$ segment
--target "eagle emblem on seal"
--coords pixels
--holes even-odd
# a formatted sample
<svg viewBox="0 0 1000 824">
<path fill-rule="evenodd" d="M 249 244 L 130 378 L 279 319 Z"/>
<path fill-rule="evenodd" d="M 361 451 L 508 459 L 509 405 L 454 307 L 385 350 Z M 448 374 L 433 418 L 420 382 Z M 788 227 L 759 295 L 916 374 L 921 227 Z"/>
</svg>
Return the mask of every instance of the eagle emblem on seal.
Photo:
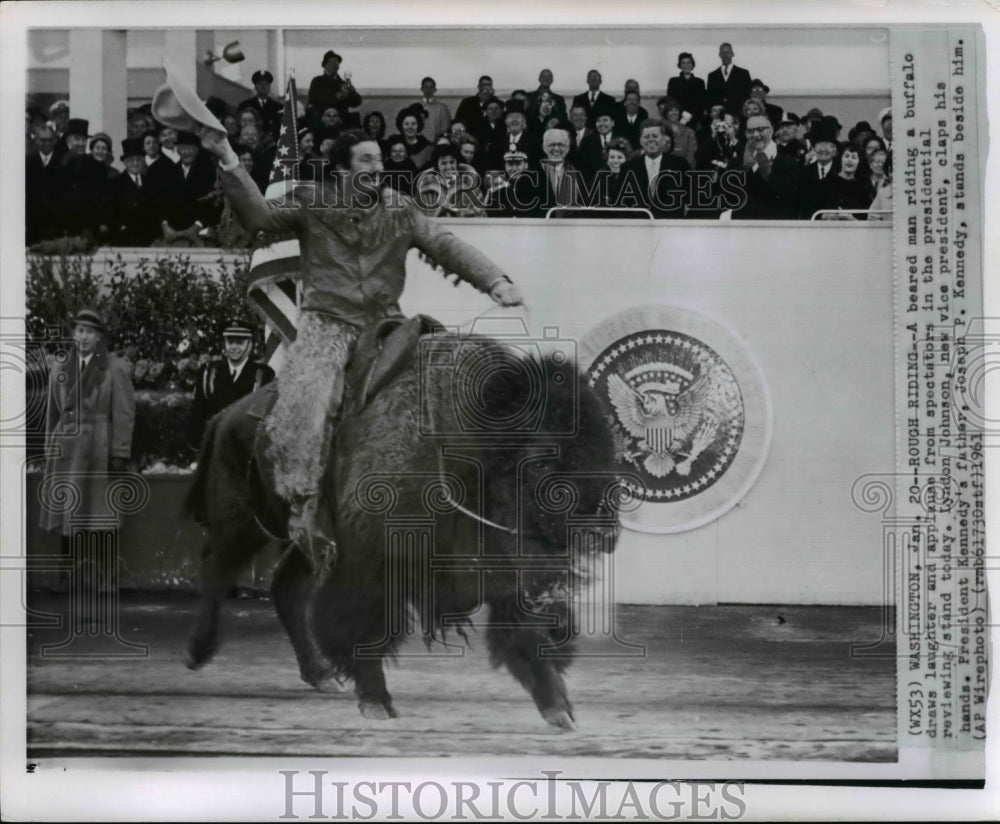
<svg viewBox="0 0 1000 824">
<path fill-rule="evenodd" d="M 671 501 L 691 497 L 715 483 L 732 463 L 741 441 L 744 426 L 743 403 L 737 379 L 722 358 L 703 342 L 682 333 L 665 330 L 649 330 L 622 337 L 597 358 L 590 371 L 591 384 L 606 397 L 618 460 L 639 471 L 647 481 L 645 489 L 635 491 L 648 500 Z"/>
</svg>

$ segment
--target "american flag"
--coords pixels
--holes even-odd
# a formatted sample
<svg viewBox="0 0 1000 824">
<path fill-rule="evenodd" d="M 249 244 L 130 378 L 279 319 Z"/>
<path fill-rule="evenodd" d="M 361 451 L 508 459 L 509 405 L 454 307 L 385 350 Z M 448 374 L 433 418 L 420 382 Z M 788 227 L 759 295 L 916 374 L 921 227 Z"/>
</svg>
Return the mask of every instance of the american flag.
<svg viewBox="0 0 1000 824">
<path fill-rule="evenodd" d="M 265 360 L 275 371 L 279 373 L 288 346 L 295 340 L 298 314 L 298 282 L 300 275 L 300 245 L 297 238 L 279 240 L 253 253 L 250 265 L 250 284 L 248 288 L 248 300 L 266 324 L 265 341 Z M 284 99 L 284 110 L 275 157 L 265 195 L 269 201 L 280 202 L 297 182 L 293 176 L 299 157 L 297 134 L 296 91 L 294 78 L 289 78 Z"/>
</svg>

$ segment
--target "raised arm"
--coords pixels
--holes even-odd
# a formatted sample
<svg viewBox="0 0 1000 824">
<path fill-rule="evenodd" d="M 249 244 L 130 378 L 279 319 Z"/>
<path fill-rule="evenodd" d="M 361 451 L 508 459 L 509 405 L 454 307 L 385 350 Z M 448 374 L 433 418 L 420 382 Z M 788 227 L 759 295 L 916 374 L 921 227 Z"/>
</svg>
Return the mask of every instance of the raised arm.
<svg viewBox="0 0 1000 824">
<path fill-rule="evenodd" d="M 210 153 L 219 159 L 219 171 L 224 193 L 233 206 L 245 228 L 251 231 L 285 232 L 297 229 L 303 217 L 297 204 L 277 204 L 268 202 L 240 163 L 225 134 L 216 130 L 204 129 L 201 134 L 202 145 Z"/>
</svg>

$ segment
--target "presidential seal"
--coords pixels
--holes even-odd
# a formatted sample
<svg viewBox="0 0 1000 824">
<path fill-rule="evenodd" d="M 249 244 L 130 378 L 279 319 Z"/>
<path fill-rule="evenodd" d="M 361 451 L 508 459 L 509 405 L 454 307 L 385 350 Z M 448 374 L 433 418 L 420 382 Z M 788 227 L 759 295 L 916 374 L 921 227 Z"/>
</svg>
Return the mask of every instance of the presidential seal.
<svg viewBox="0 0 1000 824">
<path fill-rule="evenodd" d="M 604 401 L 615 441 L 615 449 L 629 494 L 642 503 L 621 520 L 625 526 L 649 532 L 676 532 L 694 528 L 720 516 L 744 496 L 761 470 L 770 438 L 770 407 L 758 367 L 740 340 L 718 322 L 683 307 L 641 307 L 618 314 L 589 332 L 581 343 L 582 360 L 587 365 L 590 384 Z"/>
</svg>

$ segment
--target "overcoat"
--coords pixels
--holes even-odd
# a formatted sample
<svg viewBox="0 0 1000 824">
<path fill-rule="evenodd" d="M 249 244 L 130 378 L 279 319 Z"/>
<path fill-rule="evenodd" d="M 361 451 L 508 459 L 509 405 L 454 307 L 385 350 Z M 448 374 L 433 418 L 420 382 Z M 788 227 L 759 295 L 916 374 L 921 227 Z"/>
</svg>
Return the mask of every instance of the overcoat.
<svg viewBox="0 0 1000 824">
<path fill-rule="evenodd" d="M 70 475 L 62 482 L 71 483 L 79 500 L 75 508 L 51 507 L 42 506 L 41 528 L 70 535 L 70 518 L 111 514 L 105 502 L 106 478 L 110 457 L 129 459 L 135 415 L 135 397 L 127 363 L 99 345 L 81 376 L 79 372 L 79 354 L 72 346 L 64 363 L 56 362 L 50 372 L 47 397 L 46 422 L 46 458 L 45 476 L 49 483 L 60 483 L 53 475 Z"/>
</svg>

